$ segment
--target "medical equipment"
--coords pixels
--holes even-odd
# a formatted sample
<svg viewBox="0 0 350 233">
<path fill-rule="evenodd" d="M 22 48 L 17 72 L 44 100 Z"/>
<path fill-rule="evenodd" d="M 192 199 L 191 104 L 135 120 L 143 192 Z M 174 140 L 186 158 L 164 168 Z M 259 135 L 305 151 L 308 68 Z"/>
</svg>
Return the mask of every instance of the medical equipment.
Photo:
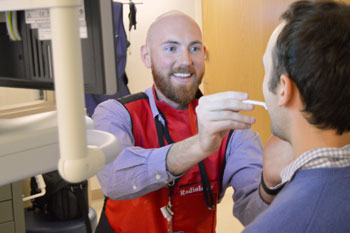
<svg viewBox="0 0 350 233">
<path fill-rule="evenodd" d="M 267 111 L 267 107 L 265 103 L 260 101 L 250 100 L 243 100 L 242 102 L 244 103 L 256 105 L 261 106 L 265 108 Z"/>
<path fill-rule="evenodd" d="M 60 158 L 58 138 L 57 117 L 57 113 L 54 111 L 11 119 L 0 119 L 0 170 L 1 174 L 0 179 L 0 186 L 4 184 L 12 182 L 40 174 L 59 169 L 65 169 L 64 167 L 58 167 L 58 163 Z M 74 159 L 73 164 L 77 164 L 80 169 L 64 175 L 68 175 L 68 178 L 74 177 L 74 180 L 83 180 L 94 175 L 107 163 L 113 160 L 120 151 L 119 141 L 111 134 L 106 132 L 95 130 L 93 128 L 93 121 L 89 118 L 85 116 L 87 143 L 88 147 L 79 154 L 80 158 Z M 65 166 L 61 163 L 71 163 L 70 156 L 62 157 L 59 166 Z M 88 154 L 84 158 L 85 153 Z"/>
<path fill-rule="evenodd" d="M 32 88 L 39 89 L 53 89 L 55 77 L 51 38 L 52 38 L 52 29 L 50 21 L 50 12 L 48 8 L 36 9 L 13 11 L 6 11 L 6 22 L 0 20 L 0 86 Z M 114 20 L 118 16 L 118 12 L 113 12 L 113 3 L 109 0 L 83 0 L 81 6 L 78 6 L 78 24 L 82 55 L 84 87 L 85 93 L 94 94 L 114 94 L 118 91 L 117 84 L 117 58 L 117 43 L 119 31 L 115 31 Z M 73 54 L 71 53 L 66 54 L 67 59 Z M 68 24 L 73 23 L 68 19 L 66 23 Z M 0 0 L 2 6 L 7 4 Z"/>
<path fill-rule="evenodd" d="M 8 183 L 38 174 L 58 169 L 62 177 L 69 182 L 79 182 L 86 179 L 95 174 L 107 163 L 114 159 L 119 154 L 120 146 L 118 141 L 112 134 L 92 129 L 87 129 L 86 124 L 84 107 L 83 64 L 82 60 L 81 43 L 79 35 L 79 14 L 78 10 L 81 4 L 81 0 L 0 0 L 0 11 L 22 10 L 42 8 L 49 8 L 52 33 L 52 43 L 55 91 L 57 107 L 57 113 L 44 113 L 21 118 L 1 120 L 0 127 L 1 136 L 0 141 L 1 154 L 0 169 L 0 185 Z M 111 2 L 107 0 L 99 0 L 105 3 Z"/>
<path fill-rule="evenodd" d="M 40 175 L 36 175 L 35 177 L 35 181 L 37 184 L 38 188 L 40 191 L 39 193 L 28 196 L 23 198 L 22 200 L 25 201 L 31 200 L 45 195 L 46 193 L 46 185 L 43 177 L 40 173 Z"/>
</svg>

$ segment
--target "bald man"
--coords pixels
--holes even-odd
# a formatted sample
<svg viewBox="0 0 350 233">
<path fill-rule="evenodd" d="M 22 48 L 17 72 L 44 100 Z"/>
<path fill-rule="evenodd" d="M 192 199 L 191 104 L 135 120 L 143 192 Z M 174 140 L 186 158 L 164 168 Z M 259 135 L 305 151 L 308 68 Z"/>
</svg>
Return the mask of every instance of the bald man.
<svg viewBox="0 0 350 233">
<path fill-rule="evenodd" d="M 205 69 L 204 64 L 206 49 L 202 42 L 201 30 L 193 19 L 182 13 L 173 11 L 158 17 L 149 29 L 145 45 L 141 49 L 141 56 L 146 67 L 152 70 L 154 85 L 143 92 L 115 100 L 108 100 L 98 106 L 93 117 L 97 129 L 107 131 L 117 136 L 122 144 L 122 151 L 114 161 L 108 164 L 98 175 L 106 200 L 96 232 L 130 232 L 134 233 L 183 232 L 190 233 L 203 232 L 215 232 L 216 222 L 216 205 L 223 196 L 227 187 L 234 187 L 234 214 L 245 225 L 251 222 L 267 205 L 260 197 L 258 189 L 262 170 L 262 146 L 258 135 L 249 129 L 256 119 L 239 113 L 253 109 L 252 105 L 241 103 L 248 97 L 246 93 L 234 92 L 221 93 L 202 97 L 199 88 Z"/>
</svg>

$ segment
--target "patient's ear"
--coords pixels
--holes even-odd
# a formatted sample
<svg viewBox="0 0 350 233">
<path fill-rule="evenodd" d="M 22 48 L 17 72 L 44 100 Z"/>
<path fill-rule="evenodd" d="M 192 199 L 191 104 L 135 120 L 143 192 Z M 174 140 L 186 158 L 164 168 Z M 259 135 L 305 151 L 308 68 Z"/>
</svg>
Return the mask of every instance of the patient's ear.
<svg viewBox="0 0 350 233">
<path fill-rule="evenodd" d="M 143 62 L 147 68 L 151 68 L 151 61 L 149 47 L 147 45 L 143 45 L 141 48 L 141 57 Z"/>
<path fill-rule="evenodd" d="M 280 82 L 278 86 L 278 93 L 277 93 L 279 98 L 278 103 L 279 106 L 283 106 L 287 105 L 291 102 L 293 94 L 294 89 L 294 83 L 287 75 L 283 74 L 280 77 Z"/>
</svg>

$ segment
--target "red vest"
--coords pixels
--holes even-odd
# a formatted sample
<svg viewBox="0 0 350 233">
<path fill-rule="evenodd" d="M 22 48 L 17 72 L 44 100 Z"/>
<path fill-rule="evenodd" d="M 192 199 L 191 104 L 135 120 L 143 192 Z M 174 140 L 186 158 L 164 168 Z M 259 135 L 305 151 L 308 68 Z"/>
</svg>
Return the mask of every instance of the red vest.
<svg viewBox="0 0 350 233">
<path fill-rule="evenodd" d="M 168 204 L 168 199 L 169 189 L 165 187 L 135 199 L 117 201 L 110 199 L 106 201 L 104 210 L 109 224 L 116 233 L 156 233 L 175 232 L 196 233 L 204 233 L 215 232 L 216 222 L 216 208 L 210 211 L 205 202 L 200 174 L 198 165 L 194 167 L 185 173 L 174 188 L 173 193 L 171 197 L 173 216 L 170 226 L 168 222 L 161 213 L 160 208 Z M 147 96 L 139 94 L 137 98 L 130 96 L 121 101 L 129 112 L 132 122 L 132 130 L 135 141 L 135 146 L 139 146 L 145 148 L 159 148 L 159 145 L 155 121 L 153 117 Z M 184 111 L 174 109 L 163 103 L 157 103 L 158 109 L 165 115 L 170 135 L 175 142 L 179 141 L 194 135 L 197 133 L 197 129 L 195 109 L 198 103 L 198 98 L 190 104 L 188 109 Z M 225 153 L 228 136 L 226 136 L 218 152 L 205 159 L 204 163 L 206 170 L 212 189 L 214 200 L 214 206 L 216 206 L 221 185 Z M 163 143 L 167 144 L 166 139 Z"/>
</svg>

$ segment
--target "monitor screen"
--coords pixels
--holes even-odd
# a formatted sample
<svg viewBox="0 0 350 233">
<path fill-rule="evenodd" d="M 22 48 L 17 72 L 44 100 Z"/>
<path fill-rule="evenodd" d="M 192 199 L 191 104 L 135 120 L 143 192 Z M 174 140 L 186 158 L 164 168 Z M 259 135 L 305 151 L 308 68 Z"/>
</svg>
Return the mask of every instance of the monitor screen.
<svg viewBox="0 0 350 233">
<path fill-rule="evenodd" d="M 0 86 L 40 89 L 54 89 L 54 79 L 51 40 L 39 39 L 39 34 L 37 29 L 26 23 L 24 11 L 18 11 L 17 16 L 18 30 L 23 40 L 17 41 L 10 40 L 5 20 L 0 20 Z M 85 93 L 102 94 L 115 94 L 117 91 L 117 68 L 115 36 L 113 21 L 113 2 L 110 0 L 84 0 L 84 4 L 86 25 L 86 38 L 81 38 L 83 65 L 83 72 Z"/>
</svg>

